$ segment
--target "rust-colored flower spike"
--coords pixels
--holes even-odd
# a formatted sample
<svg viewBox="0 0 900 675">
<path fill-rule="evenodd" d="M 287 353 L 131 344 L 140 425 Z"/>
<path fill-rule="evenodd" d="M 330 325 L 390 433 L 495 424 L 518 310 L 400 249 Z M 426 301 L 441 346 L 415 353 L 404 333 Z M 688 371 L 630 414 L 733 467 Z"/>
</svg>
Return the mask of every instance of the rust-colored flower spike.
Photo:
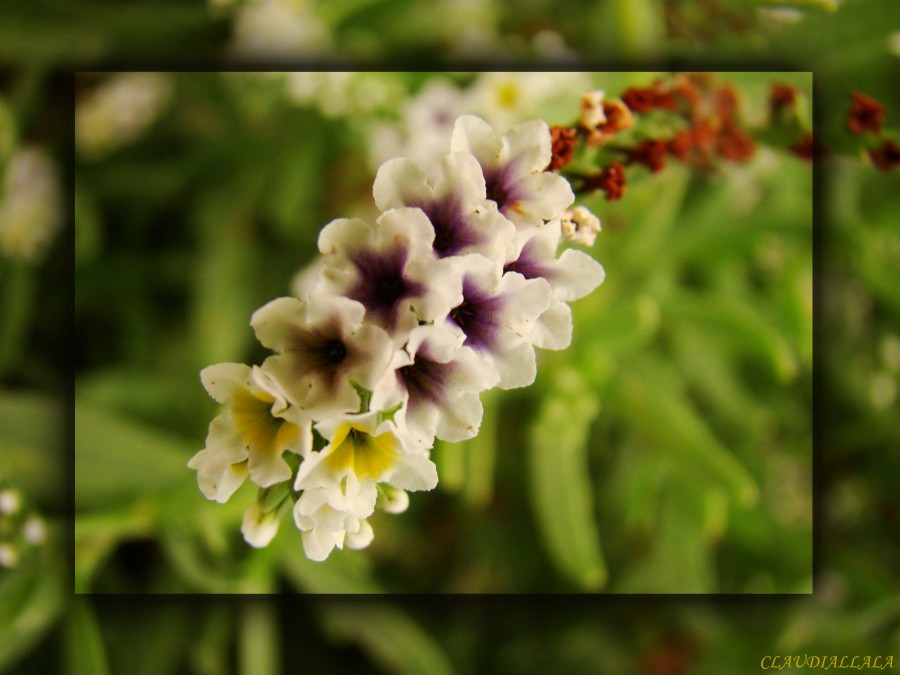
<svg viewBox="0 0 900 675">
<path fill-rule="evenodd" d="M 882 171 L 887 171 L 894 168 L 900 168 L 900 147 L 893 140 L 886 140 L 880 147 L 869 151 L 870 159 L 877 168 Z"/>
<path fill-rule="evenodd" d="M 667 147 L 665 141 L 659 140 L 649 139 L 634 147 L 628 151 L 628 157 L 630 161 L 642 164 L 652 171 L 650 172 L 657 173 L 665 168 Z"/>
<path fill-rule="evenodd" d="M 789 114 L 794 111 L 798 94 L 797 90 L 795 87 L 781 83 L 773 83 L 771 88 L 769 100 L 770 112 L 773 118 L 783 114 Z"/>
<path fill-rule="evenodd" d="M 572 160 L 574 149 L 577 144 L 576 131 L 574 128 L 559 126 L 554 126 L 550 128 L 552 151 L 552 157 L 547 169 L 549 171 L 557 170 L 569 164 Z"/>
<path fill-rule="evenodd" d="M 884 106 L 878 101 L 855 90 L 852 94 L 853 104 L 848 113 L 848 125 L 853 134 L 862 134 L 867 132 L 880 133 L 885 114 Z"/>
<path fill-rule="evenodd" d="M 598 189 L 604 191 L 606 195 L 606 200 L 611 202 L 620 200 L 624 194 L 626 186 L 625 167 L 621 164 L 614 161 L 589 178 L 586 185 L 590 189 Z"/>
</svg>

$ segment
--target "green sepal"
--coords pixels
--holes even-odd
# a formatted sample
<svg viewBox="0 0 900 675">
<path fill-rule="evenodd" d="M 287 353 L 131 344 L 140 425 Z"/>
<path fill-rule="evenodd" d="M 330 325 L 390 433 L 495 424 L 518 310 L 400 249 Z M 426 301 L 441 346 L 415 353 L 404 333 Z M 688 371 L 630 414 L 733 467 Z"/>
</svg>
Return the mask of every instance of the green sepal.
<svg viewBox="0 0 900 675">
<path fill-rule="evenodd" d="M 351 380 L 351 384 L 360 396 L 360 408 L 358 412 L 360 414 L 369 412 L 370 405 L 372 394 L 373 392 L 363 387 L 355 381 Z"/>
<path fill-rule="evenodd" d="M 394 417 L 395 413 L 401 409 L 403 404 L 400 402 L 390 408 L 380 411 L 379 412 L 377 418 L 379 426 L 383 421 L 392 421 Z"/>
</svg>

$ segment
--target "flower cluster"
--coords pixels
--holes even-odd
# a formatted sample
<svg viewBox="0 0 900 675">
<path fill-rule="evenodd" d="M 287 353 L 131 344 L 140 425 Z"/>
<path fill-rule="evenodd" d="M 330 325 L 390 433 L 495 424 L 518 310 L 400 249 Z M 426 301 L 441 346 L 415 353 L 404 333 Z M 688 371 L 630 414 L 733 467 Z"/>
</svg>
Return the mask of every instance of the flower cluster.
<svg viewBox="0 0 900 675">
<path fill-rule="evenodd" d="M 29 555 L 35 548 L 43 544 L 46 538 L 46 525 L 41 517 L 32 512 L 26 503 L 20 491 L 11 486 L 0 476 L 0 569 L 5 568 L 10 569 L 19 566 L 25 556 Z"/>
<path fill-rule="evenodd" d="M 571 302 L 593 291 L 604 279 L 604 269 L 588 255 L 570 248 L 557 255 L 562 232 L 596 232 L 600 221 L 583 210 L 567 211 L 575 198 L 567 180 L 549 171 L 552 138 L 545 122 L 534 120 L 515 125 L 502 136 L 479 117 L 463 116 L 456 120 L 448 153 L 433 174 L 409 158 L 395 158 L 381 165 L 372 188 L 380 214 L 373 224 L 359 219 L 337 219 L 322 229 L 318 242 L 320 256 L 297 289 L 298 297 L 279 297 L 257 310 L 250 319 L 258 340 L 274 353 L 257 367 L 225 362 L 202 370 L 201 378 L 206 390 L 227 409 L 212 421 L 205 448 L 189 460 L 205 496 L 224 503 L 248 477 L 263 490 L 246 513 L 242 530 L 251 545 L 266 546 L 277 530 L 281 516 L 291 507 L 308 558 L 323 561 L 335 547 L 365 548 L 374 537 L 369 519 L 377 508 L 394 514 L 406 509 L 409 491 L 433 490 L 439 478 L 429 453 L 436 439 L 461 442 L 478 434 L 483 412 L 479 394 L 493 387 L 508 389 L 530 385 L 536 377 L 535 348 L 563 350 L 572 340 Z"/>
</svg>

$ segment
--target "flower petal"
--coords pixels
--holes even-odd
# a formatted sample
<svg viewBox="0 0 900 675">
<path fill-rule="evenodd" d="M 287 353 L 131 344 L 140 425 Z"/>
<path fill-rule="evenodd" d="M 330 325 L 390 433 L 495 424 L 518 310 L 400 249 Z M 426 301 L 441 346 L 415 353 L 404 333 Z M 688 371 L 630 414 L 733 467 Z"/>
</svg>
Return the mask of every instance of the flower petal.
<svg viewBox="0 0 900 675">
<path fill-rule="evenodd" d="M 565 302 L 556 301 L 536 320 L 532 334 L 532 340 L 535 346 L 550 350 L 561 350 L 566 348 L 571 344 L 573 328 L 571 308 Z"/>
<path fill-rule="evenodd" d="M 220 363 L 204 368 L 200 374 L 201 382 L 211 397 L 218 402 L 227 405 L 231 400 L 236 390 L 245 389 L 250 375 L 250 367 L 244 364 L 236 363 Z"/>
<path fill-rule="evenodd" d="M 504 135 L 509 160 L 515 165 L 516 173 L 520 175 L 544 171 L 550 162 L 552 155 L 550 131 L 548 125 L 542 120 L 534 119 L 517 124 L 508 130 Z"/>
<path fill-rule="evenodd" d="M 468 152 L 475 156 L 483 168 L 491 168 L 497 165 L 503 148 L 503 142 L 501 138 L 487 122 L 480 118 L 472 115 L 464 115 L 457 119 L 451 138 L 451 153 Z"/>
<path fill-rule="evenodd" d="M 605 270 L 594 258 L 580 251 L 568 249 L 560 256 L 552 284 L 555 297 L 565 301 L 573 301 L 585 296 L 597 288 L 605 280 Z"/>
<path fill-rule="evenodd" d="M 428 202 L 434 198 L 434 191 L 430 185 L 425 171 L 416 163 L 404 157 L 387 160 L 379 167 L 373 186 L 373 194 L 377 208 L 381 211 Z"/>
</svg>

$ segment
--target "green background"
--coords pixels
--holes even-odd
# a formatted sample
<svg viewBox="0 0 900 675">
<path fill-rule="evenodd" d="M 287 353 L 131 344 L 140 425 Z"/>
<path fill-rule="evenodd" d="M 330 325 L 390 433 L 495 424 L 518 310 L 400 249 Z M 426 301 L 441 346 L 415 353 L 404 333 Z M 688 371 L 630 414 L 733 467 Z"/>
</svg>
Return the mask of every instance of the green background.
<svg viewBox="0 0 900 675">
<path fill-rule="evenodd" d="M 636 181 L 621 204 L 591 203 L 605 226 L 592 253 L 607 267 L 607 283 L 575 306 L 575 342 L 567 352 L 542 354 L 534 387 L 485 398 L 490 415 L 475 442 L 435 449 L 443 484 L 433 493 L 412 495 L 410 512 L 376 521 L 371 550 L 338 552 L 325 566 L 306 562 L 290 522 L 267 551 L 248 551 L 236 533 L 242 507 L 206 503 L 184 463 L 199 447 L 215 408 L 196 380 L 199 367 L 227 358 L 259 361 L 246 320 L 254 308 L 286 291 L 286 282 L 307 257 L 320 227 L 365 197 L 372 180 L 361 162 L 335 163 L 360 149 L 349 125 L 270 100 L 261 111 L 243 110 L 216 75 L 177 75 L 173 107 L 137 142 L 96 163 L 76 158 L 75 329 L 54 340 L 64 306 L 68 241 L 63 237 L 43 264 L 24 273 L 4 262 L 4 285 L 18 274 L 32 279 L 27 349 L 4 376 L 6 412 L 21 423 L 2 428 L 46 430 L 60 414 L 50 398 L 66 390 L 64 351 L 75 357 L 76 588 L 94 592 L 234 592 L 583 593 L 804 593 L 810 591 L 810 416 L 815 372 L 815 594 L 811 597 L 674 598 L 586 597 L 547 600 L 475 598 L 400 601 L 297 598 L 289 601 L 68 598 L 52 583 L 59 556 L 30 569 L 7 619 L 48 648 L 8 650 L 16 671 L 133 672 L 288 672 L 353 666 L 393 672 L 755 672 L 763 654 L 892 654 L 900 644 L 897 592 L 897 403 L 872 393 L 897 384 L 897 173 L 881 174 L 859 160 L 859 141 L 843 131 L 850 90 L 860 89 L 886 104 L 888 134 L 898 125 L 897 59 L 886 48 L 898 9 L 890 1 L 858 0 L 831 12 L 811 8 L 795 26 L 771 34 L 758 25 L 723 40 L 669 34 L 662 6 L 647 1 L 635 18 L 618 3 L 578 3 L 557 22 L 569 43 L 587 59 L 675 56 L 685 69 L 738 60 L 742 68 L 813 70 L 816 133 L 833 152 L 814 169 L 782 154 L 753 211 L 737 215 L 727 187 L 674 168 Z M 86 71 L 97 59 L 170 52 L 158 45 L 197 45 L 206 59 L 219 54 L 229 27 L 198 8 L 167 24 L 165 3 L 133 3 L 122 13 L 97 6 L 92 24 L 65 40 L 5 41 L 7 97 L 23 132 L 64 153 L 68 128 L 51 109 L 64 104 L 52 67 L 73 62 Z M 66 490 L 53 437 L 5 438 L 4 449 L 26 444 L 41 461 L 14 473 L 30 498 L 58 527 L 64 551 Z M 392 25 L 416 4 L 380 2 L 349 16 L 341 31 Z M 810 279 L 811 213 L 815 204 L 815 356 L 802 300 Z M 509 32 L 554 24 L 542 3 L 533 2 L 519 16 L 497 20 Z M 422 32 L 409 30 L 379 57 L 404 56 L 427 49 Z M 769 75 L 731 76 L 743 97 L 759 97 Z M 606 86 L 610 93 L 642 79 L 633 74 Z M 23 14 L 12 18 L 33 30 L 47 23 Z M 129 20 L 139 27 L 126 45 L 119 27 Z M 763 252 L 775 248 L 783 264 L 771 269 Z"/>
</svg>

